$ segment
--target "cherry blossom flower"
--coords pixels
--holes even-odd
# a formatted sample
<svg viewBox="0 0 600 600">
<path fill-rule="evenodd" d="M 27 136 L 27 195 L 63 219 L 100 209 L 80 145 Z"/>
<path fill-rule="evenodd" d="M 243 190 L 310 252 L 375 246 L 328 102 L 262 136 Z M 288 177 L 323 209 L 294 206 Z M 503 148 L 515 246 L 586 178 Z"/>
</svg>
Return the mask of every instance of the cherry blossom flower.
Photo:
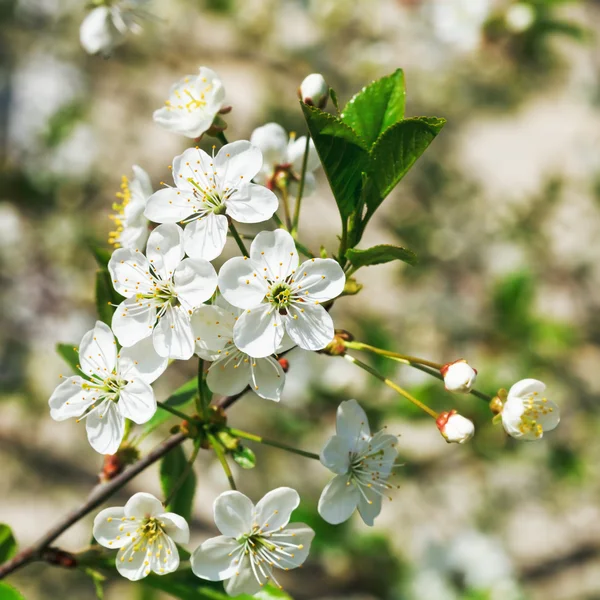
<svg viewBox="0 0 600 600">
<path fill-rule="evenodd" d="M 336 474 L 322 492 L 318 506 L 319 513 L 323 519 L 332 524 L 338 524 L 347 520 L 357 508 L 363 520 L 367 525 L 372 526 L 381 509 L 382 498 L 392 487 L 388 482 L 393 470 L 397 456 L 396 444 L 397 438 L 382 431 L 371 435 L 367 416 L 356 400 L 348 400 L 340 404 L 337 411 L 336 434 L 329 439 L 322 451 L 320 457 L 322 464 Z"/>
<path fill-rule="evenodd" d="M 514 384 L 509 390 L 507 399 L 503 407 L 501 415 L 503 427 L 509 435 L 515 438 L 530 441 L 542 438 L 544 432 L 553 430 L 558 426 L 560 419 L 559 408 L 555 403 L 542 396 L 546 388 L 545 384 L 535 379 L 524 379 Z"/>
<path fill-rule="evenodd" d="M 475 382 L 477 375 L 477 371 L 467 363 L 466 359 L 461 359 L 445 365 L 439 370 L 444 378 L 445 389 L 452 392 L 465 393 L 469 393 Z"/>
<path fill-rule="evenodd" d="M 126 418 L 138 424 L 146 423 L 158 409 L 151 384 L 165 371 L 168 360 L 157 355 L 150 340 L 144 340 L 118 353 L 113 333 L 107 325 L 98 321 L 93 329 L 85 334 L 79 348 L 80 368 L 85 377 L 77 376 L 69 377 L 57 387 L 49 399 L 50 415 L 56 422 L 76 417 L 78 422 L 85 419 L 89 443 L 100 454 L 116 454 L 123 438 Z"/>
<path fill-rule="evenodd" d="M 121 346 L 128 347 L 147 337 L 152 336 L 154 347 L 159 356 L 185 360 L 189 359 L 194 351 L 194 339 L 189 318 L 194 310 L 211 297 L 216 288 L 217 278 L 215 270 L 207 260 L 183 258 L 183 231 L 177 224 L 165 224 L 155 228 L 149 236 L 145 257 L 140 251 L 122 248 L 114 251 L 108 266 L 116 291 L 126 298 L 117 308 L 113 316 L 112 328 Z"/>
<path fill-rule="evenodd" d="M 285 381 L 285 373 L 277 359 L 272 356 L 261 358 L 252 358 L 238 349 L 233 342 L 233 330 L 236 321 L 243 311 L 231 305 L 220 296 L 216 305 L 199 307 L 192 316 L 192 327 L 196 342 L 196 354 L 206 360 L 214 361 L 207 372 L 207 384 L 213 392 L 225 395 L 232 395 L 242 392 L 248 385 L 260 397 L 276 401 L 280 400 Z M 295 346 L 286 335 L 282 344 L 278 349 L 278 354 Z"/>
<path fill-rule="evenodd" d="M 298 493 L 291 488 L 281 487 L 266 494 L 255 506 L 248 497 L 238 491 L 229 491 L 221 494 L 214 503 L 214 520 L 222 535 L 206 540 L 191 556 L 192 571 L 200 578 L 212 581 L 226 581 L 224 585 L 227 593 L 231 596 L 242 594 L 255 594 L 265 585 L 271 582 L 279 585 L 274 574 L 274 568 L 288 570 L 301 566 L 307 558 L 315 531 L 303 523 L 289 523 L 292 512 L 297 508 L 300 500 Z"/>
<path fill-rule="evenodd" d="M 217 74 L 209 68 L 201 66 L 198 75 L 187 75 L 174 84 L 169 93 L 169 99 L 165 102 L 165 106 L 157 110 L 153 114 L 154 121 L 163 127 L 173 132 L 192 138 L 198 138 L 210 128 L 222 107 L 225 99 L 225 90 L 221 80 Z"/>
<path fill-rule="evenodd" d="M 327 103 L 329 96 L 329 88 L 322 74 L 314 73 L 307 76 L 302 82 L 298 91 L 298 94 L 303 103 L 323 109 L 324 109 Z"/>
<path fill-rule="evenodd" d="M 134 249 L 142 249 L 147 241 L 149 233 L 148 221 L 144 215 L 147 200 L 153 192 L 149 176 L 141 167 L 134 164 L 133 169 L 134 177 L 130 182 L 126 176 L 122 176 L 121 191 L 116 194 L 119 201 L 113 204 L 114 215 L 109 215 L 115 224 L 115 230 L 111 232 L 108 241 L 117 248 L 121 247 Z"/>
<path fill-rule="evenodd" d="M 165 512 L 164 507 L 158 499 L 147 493 L 135 493 L 123 507 L 114 507 L 103 510 L 94 518 L 93 534 L 98 543 L 107 548 L 117 549 L 116 568 L 122 576 L 132 581 L 138 581 L 153 572 L 160 576 L 176 571 L 180 562 L 177 544 L 187 544 L 189 540 L 189 526 L 184 518 L 172 512 Z"/>
<path fill-rule="evenodd" d="M 474 435 L 475 431 L 474 424 L 468 419 L 457 413 L 456 409 L 448 412 L 444 412 L 440 414 L 436 421 L 439 431 L 448 443 L 457 443 L 462 444 L 470 440 Z"/>
<path fill-rule="evenodd" d="M 262 156 L 260 150 L 246 141 L 236 141 L 221 148 L 216 156 L 210 156 L 199 148 L 190 148 L 173 160 L 173 175 L 175 186 L 159 190 L 149 198 L 145 213 L 146 217 L 155 222 L 162 223 L 182 222 L 187 224 L 184 235 L 184 248 L 189 257 L 197 259 L 213 260 L 221 254 L 227 240 L 228 217 L 243 223 L 258 223 L 270 219 L 278 208 L 278 200 L 274 193 L 262 186 L 250 182 L 262 166 Z"/>
<path fill-rule="evenodd" d="M 333 299 L 344 291 L 345 275 L 337 262 L 331 259 L 310 259 L 298 266 L 299 260 L 292 235 L 281 229 L 272 232 L 264 231 L 258 234 L 251 244 L 249 257 L 235 257 L 225 263 L 219 272 L 219 287 L 222 294 L 229 303 L 245 310 L 235 323 L 233 334 L 234 343 L 243 352 L 252 357 L 261 358 L 274 354 L 281 343 L 285 332 L 301 348 L 314 351 L 322 349 L 334 338 L 333 320 L 320 303 Z"/>
<path fill-rule="evenodd" d="M 296 138 L 287 134 L 283 127 L 276 123 L 268 123 L 252 131 L 250 142 L 261 149 L 264 159 L 262 168 L 255 178 L 257 182 L 267 186 L 272 189 L 276 186 L 279 178 L 283 177 L 287 182 L 293 195 L 297 194 L 297 189 L 300 178 L 306 142 L 306 137 Z M 311 139 L 310 144 L 303 196 L 308 196 L 316 190 L 316 180 L 313 172 L 321 165 L 314 144 Z"/>
<path fill-rule="evenodd" d="M 109 4 L 96 7 L 90 11 L 83 21 L 80 28 L 80 41 L 84 49 L 90 54 L 100 53 L 107 56 L 119 45 L 123 42 L 128 32 L 139 33 L 141 28 L 137 21 L 148 16 L 143 7 L 149 0 L 118 0 Z"/>
</svg>

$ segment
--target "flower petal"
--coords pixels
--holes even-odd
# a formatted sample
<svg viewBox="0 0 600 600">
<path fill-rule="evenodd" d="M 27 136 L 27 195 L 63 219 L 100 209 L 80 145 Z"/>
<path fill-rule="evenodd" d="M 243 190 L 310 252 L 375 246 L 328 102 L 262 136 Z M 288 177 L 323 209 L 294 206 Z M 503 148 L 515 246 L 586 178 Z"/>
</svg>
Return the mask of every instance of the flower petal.
<svg viewBox="0 0 600 600">
<path fill-rule="evenodd" d="M 255 268 L 262 274 L 263 272 L 272 281 L 282 281 L 298 267 L 299 260 L 294 241 L 291 235 L 282 229 L 278 229 L 274 231 L 263 231 L 258 234 L 253 241 L 250 248 L 250 257 L 255 264 Z"/>
<path fill-rule="evenodd" d="M 189 543 L 190 532 L 189 531 L 189 526 L 186 520 L 181 516 L 171 512 L 159 514 L 160 523 L 164 523 L 163 529 L 166 535 L 170 537 L 175 542 L 179 544 L 185 544 Z"/>
<path fill-rule="evenodd" d="M 232 353 L 228 356 L 223 355 L 216 361 L 211 366 L 208 371 L 207 380 L 208 386 L 213 392 L 224 395 L 231 395 L 236 394 L 244 390 L 249 385 L 250 379 L 250 360 L 235 348 Z"/>
<path fill-rule="evenodd" d="M 529 379 L 524 379 L 514 384 L 509 390 L 508 397 L 518 397 L 523 398 L 535 393 L 542 394 L 546 388 L 544 383 L 536 379 L 528 378 Z"/>
<path fill-rule="evenodd" d="M 216 289 L 217 285 L 217 275 L 213 266 L 207 260 L 186 258 L 179 265 L 175 271 L 174 278 L 174 288 L 181 303 L 183 308 L 191 312 L 212 296 Z"/>
<path fill-rule="evenodd" d="M 315 258 L 304 262 L 298 268 L 294 280 L 294 284 L 298 289 L 301 296 L 307 300 L 318 301 L 326 301 L 334 298 L 340 295 L 344 289 L 346 279 L 343 271 L 337 261 L 330 259 L 325 259 Z"/>
<path fill-rule="evenodd" d="M 180 155 L 173 158 L 173 167 L 172 171 L 174 182 L 177 188 L 193 192 L 197 191 L 198 187 L 204 187 L 199 182 L 205 182 L 205 178 L 207 173 L 212 171 L 213 158 L 200 148 L 189 148 Z"/>
<path fill-rule="evenodd" d="M 269 165 L 271 173 L 276 165 L 282 165 L 288 162 L 287 152 L 288 144 L 288 134 L 282 126 L 276 123 L 271 122 L 255 129 L 252 133 L 250 139 L 250 143 L 259 148 L 262 153 L 265 165 Z"/>
<path fill-rule="evenodd" d="M 101 454 L 116 454 L 124 435 L 125 420 L 118 410 L 115 404 L 111 401 L 107 400 L 100 406 L 86 417 L 86 427 L 89 443 L 95 451 Z"/>
<path fill-rule="evenodd" d="M 254 392 L 261 397 L 267 399 L 279 402 L 285 382 L 285 374 L 279 362 L 270 356 L 265 358 L 261 358 L 251 359 L 250 364 L 251 369 L 250 380 L 250 384 Z"/>
<path fill-rule="evenodd" d="M 252 521 L 254 506 L 250 499 L 242 493 L 235 491 L 228 491 L 221 494 L 215 501 L 213 506 L 215 523 L 217 527 L 223 535 L 236 538 L 244 534 L 250 533 L 252 529 Z"/>
<path fill-rule="evenodd" d="M 186 254 L 194 259 L 203 259 L 209 261 L 213 260 L 221 254 L 226 244 L 228 225 L 226 215 L 217 215 L 213 213 L 208 213 L 203 217 L 199 218 L 188 224 L 184 232 L 184 243 Z"/>
<path fill-rule="evenodd" d="M 153 341 L 156 352 L 161 356 L 174 359 L 185 360 L 189 359 L 193 355 L 194 349 L 194 340 L 188 312 L 181 306 L 174 307 L 170 306 L 158 321 L 153 333 Z"/>
<path fill-rule="evenodd" d="M 325 488 L 322 493 L 319 500 L 318 511 L 322 518 L 329 523 L 334 524 L 338 524 L 348 520 L 355 510 L 358 504 L 360 496 L 360 492 L 355 485 L 349 483 L 349 477 L 346 475 L 336 475 Z"/>
<path fill-rule="evenodd" d="M 176 571 L 180 564 L 179 553 L 177 548 L 173 540 L 168 535 L 161 534 L 153 544 L 152 553 L 150 560 L 150 567 L 152 571 L 158 575 L 164 575 Z"/>
<path fill-rule="evenodd" d="M 167 281 L 171 279 L 176 269 L 182 260 L 184 255 L 183 242 L 183 230 L 178 225 L 171 223 L 166 223 L 155 228 L 150 234 L 147 245 L 146 255 L 155 272 L 160 276 L 163 281 Z"/>
<path fill-rule="evenodd" d="M 102 53 L 108 55 L 115 46 L 122 41 L 123 36 L 114 25 L 110 17 L 110 9 L 106 6 L 99 6 L 90 12 L 84 19 L 80 27 L 80 41 L 83 48 L 90 54 Z"/>
<path fill-rule="evenodd" d="M 249 141 L 241 140 L 227 144 L 220 149 L 215 158 L 214 163 L 216 172 L 220 181 L 228 184 L 229 187 L 236 187 L 243 183 L 249 183 L 260 170 L 263 162 L 262 154 L 259 148 L 252 145 Z"/>
<path fill-rule="evenodd" d="M 93 404 L 98 396 L 98 389 L 87 390 L 82 387 L 87 381 L 78 376 L 74 376 L 65 379 L 54 391 L 49 399 L 50 413 L 51 418 L 57 421 L 62 421 L 70 418 L 82 416 L 87 408 Z"/>
<path fill-rule="evenodd" d="M 154 282 L 150 274 L 148 261 L 142 253 L 128 248 L 121 248 L 114 251 L 109 261 L 108 266 L 114 289 L 121 295 L 127 298 L 134 296 L 139 293 L 150 293 L 154 287 Z"/>
<path fill-rule="evenodd" d="M 157 516 L 164 513 L 164 509 L 162 503 L 155 497 L 148 493 L 142 492 L 138 492 L 129 499 L 124 508 L 125 516 L 128 518 L 134 517 L 138 519 L 143 519 Z"/>
<path fill-rule="evenodd" d="M 241 257 L 236 257 L 227 261 L 221 268 L 219 272 L 218 281 L 219 290 L 225 299 L 235 307 L 248 309 L 259 305 L 265 297 L 268 290 L 263 273 L 258 271 L 254 261 Z"/>
<path fill-rule="evenodd" d="M 301 172 L 306 143 L 306 137 L 303 136 L 290 142 L 287 150 L 289 162 L 292 164 L 292 168 L 296 173 L 300 174 Z M 309 143 L 309 152 L 307 164 L 307 172 L 311 172 L 317 169 L 320 165 L 320 161 L 312 138 Z"/>
<path fill-rule="evenodd" d="M 139 379 L 133 379 L 126 384 L 120 391 L 120 397 L 117 406 L 119 411 L 124 418 L 128 418 L 138 424 L 143 424 L 150 420 L 157 410 L 157 405 L 153 390 L 149 384 Z"/>
<path fill-rule="evenodd" d="M 129 347 L 152 335 L 153 328 L 156 321 L 156 309 L 150 302 L 133 298 L 128 298 L 119 305 L 113 314 L 112 323 L 112 329 L 120 344 L 125 347 Z"/>
<path fill-rule="evenodd" d="M 281 342 L 284 332 L 281 315 L 269 304 L 262 304 L 255 308 L 246 310 L 238 319 L 234 327 L 234 343 L 241 351 L 254 358 L 262 358 L 273 354 Z"/>
<path fill-rule="evenodd" d="M 288 544 L 283 548 L 289 553 L 286 555 L 282 555 L 278 561 L 277 566 L 283 569 L 291 569 L 299 567 L 305 562 L 310 551 L 310 547 L 315 535 L 314 530 L 304 523 L 292 523 L 286 526 L 284 530 L 276 535 L 271 541 L 278 544 Z M 293 549 L 291 545 L 298 546 Z"/>
<path fill-rule="evenodd" d="M 225 591 L 231 596 L 237 596 L 243 594 L 254 595 L 263 587 L 257 579 L 250 565 L 250 559 L 246 554 L 240 561 L 236 572 L 228 579 L 224 585 Z M 270 566 L 263 562 L 262 567 L 266 574 L 271 574 Z"/>
<path fill-rule="evenodd" d="M 134 174 L 134 178 L 130 183 L 130 187 L 132 194 L 136 196 L 136 199 L 142 199 L 145 201 L 153 194 L 153 190 L 150 178 L 146 171 L 138 165 L 133 165 L 132 170 Z"/>
<path fill-rule="evenodd" d="M 132 534 L 140 524 L 136 521 L 125 519 L 124 507 L 112 507 L 103 510 L 95 517 L 93 527 L 93 535 L 97 542 L 103 546 L 109 548 L 119 548 L 131 542 L 131 535 L 127 537 L 127 533 Z"/>
<path fill-rule="evenodd" d="M 351 399 L 340 403 L 338 408 L 336 419 L 336 430 L 338 435 L 344 437 L 351 443 L 355 445 L 358 440 L 366 437 L 370 437 L 370 429 L 368 419 L 365 412 L 355 399 Z"/>
<path fill-rule="evenodd" d="M 366 498 L 361 495 L 358 504 L 359 513 L 365 524 L 369 526 L 374 526 L 374 519 L 380 514 L 382 506 L 382 496 L 378 494 L 372 489 L 363 487 Z"/>
<path fill-rule="evenodd" d="M 129 347 L 122 349 L 119 355 L 119 368 L 121 375 L 127 378 L 133 373 L 138 378 L 149 384 L 155 381 L 166 369 L 168 365 L 168 358 L 159 356 L 154 347 L 152 337 L 147 337 L 135 344 Z"/>
<path fill-rule="evenodd" d="M 279 201 L 276 195 L 269 189 L 261 185 L 250 183 L 231 196 L 226 202 L 227 206 L 226 213 L 233 219 L 242 223 L 258 223 L 266 221 L 271 218 L 278 208 Z"/>
<path fill-rule="evenodd" d="M 288 487 L 280 487 L 267 493 L 257 504 L 254 510 L 253 517 L 253 524 L 257 525 L 263 532 L 276 531 L 281 527 L 285 527 L 289 522 L 292 513 L 298 506 L 300 502 L 300 498 L 297 491 Z"/>
<path fill-rule="evenodd" d="M 79 359 L 81 370 L 89 376 L 96 375 L 104 379 L 110 375 L 115 367 L 117 354 L 116 342 L 112 331 L 104 322 L 97 321 L 93 330 L 88 331 L 82 338 L 79 349 Z"/>
<path fill-rule="evenodd" d="M 321 463 L 331 471 L 339 475 L 347 473 L 349 469 L 351 453 L 354 449 L 353 442 L 346 437 L 335 435 L 328 440 L 320 454 Z"/>
<path fill-rule="evenodd" d="M 284 319 L 285 329 L 292 340 L 300 347 L 306 350 L 314 351 L 323 349 L 333 340 L 334 334 L 334 327 L 332 319 L 328 312 L 321 305 L 304 303 L 304 305 L 296 304 L 292 305 L 288 308 L 289 316 Z"/>
<path fill-rule="evenodd" d="M 542 407 L 548 412 L 542 414 L 538 417 L 538 421 L 542 426 L 544 433 L 552 430 L 556 428 L 560 421 L 560 410 L 557 404 L 551 401 L 547 401 Z"/>
<path fill-rule="evenodd" d="M 211 581 L 221 581 L 229 578 L 233 576 L 238 568 L 236 561 L 240 557 L 240 552 L 235 551 L 239 549 L 240 545 L 234 538 L 226 536 L 219 536 L 207 540 L 198 547 L 193 553 L 190 560 L 193 573 L 198 577 Z"/>
<path fill-rule="evenodd" d="M 117 554 L 116 563 L 116 568 L 120 575 L 132 581 L 138 581 L 150 574 L 150 562 L 147 558 L 147 554 L 145 550 L 134 550 L 137 546 L 134 542 L 122 547 Z"/>
<path fill-rule="evenodd" d="M 223 350 L 228 343 L 232 342 L 233 338 L 233 329 L 235 322 L 235 317 L 231 312 L 219 306 L 211 305 L 202 305 L 195 310 L 191 317 L 191 324 L 196 346 L 196 353 L 207 360 L 214 360 L 214 356 L 219 350 Z"/>
<path fill-rule="evenodd" d="M 185 219 L 194 213 L 196 204 L 193 191 L 188 191 L 176 188 L 165 188 L 157 191 L 149 197 L 144 212 L 145 217 L 151 221 L 157 223 L 176 223 Z"/>
</svg>

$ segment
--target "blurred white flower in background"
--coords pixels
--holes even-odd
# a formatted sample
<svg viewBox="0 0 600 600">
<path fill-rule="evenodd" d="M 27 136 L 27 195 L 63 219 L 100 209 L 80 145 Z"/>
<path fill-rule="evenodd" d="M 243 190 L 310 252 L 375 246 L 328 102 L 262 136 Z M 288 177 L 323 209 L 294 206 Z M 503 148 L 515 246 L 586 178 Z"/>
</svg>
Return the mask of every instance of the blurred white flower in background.
<svg viewBox="0 0 600 600">
<path fill-rule="evenodd" d="M 508 7 L 505 14 L 505 22 L 508 29 L 514 33 L 521 33 L 529 29 L 534 22 L 536 14 L 533 6 L 530 4 L 522 2 L 518 2 Z"/>
</svg>

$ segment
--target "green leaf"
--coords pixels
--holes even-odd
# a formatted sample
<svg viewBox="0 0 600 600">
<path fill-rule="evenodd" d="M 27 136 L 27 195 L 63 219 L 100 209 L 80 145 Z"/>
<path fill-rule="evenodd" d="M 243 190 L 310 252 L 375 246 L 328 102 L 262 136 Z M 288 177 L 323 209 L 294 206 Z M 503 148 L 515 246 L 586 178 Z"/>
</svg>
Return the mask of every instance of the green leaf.
<svg viewBox="0 0 600 600">
<path fill-rule="evenodd" d="M 173 491 L 177 489 L 170 501 L 167 510 L 180 515 L 188 521 L 191 521 L 193 502 L 197 481 L 193 466 L 188 469 L 188 460 L 181 445 L 176 447 L 165 455 L 160 464 L 160 477 L 162 490 L 165 497 L 170 498 Z"/>
<path fill-rule="evenodd" d="M 103 269 L 107 269 L 108 263 L 112 255 L 113 249 L 109 249 L 100 247 L 95 245 L 91 243 L 90 248 L 99 268 Z"/>
<path fill-rule="evenodd" d="M 445 123 L 444 119 L 432 117 L 416 117 L 401 121 L 387 129 L 376 141 L 371 151 L 371 165 L 370 174 L 378 190 L 379 194 L 370 194 L 367 198 L 368 211 L 372 214 L 385 198 L 406 174 L 415 162 L 424 152 L 439 132 Z"/>
<path fill-rule="evenodd" d="M 339 108 L 339 104 L 337 94 L 333 88 L 329 88 L 329 95 L 338 115 L 340 111 Z"/>
<path fill-rule="evenodd" d="M 348 102 L 341 115 L 341 119 L 348 125 L 371 147 L 384 131 L 404 118 L 405 104 L 405 87 L 403 70 L 399 69 L 392 74 L 373 82 L 365 87 Z"/>
<path fill-rule="evenodd" d="M 350 216 L 358 204 L 362 185 L 362 173 L 368 170 L 369 156 L 363 142 L 350 127 L 334 116 L 319 109 L 300 103 L 312 138 L 331 188 L 343 221 Z"/>
<path fill-rule="evenodd" d="M 180 387 L 168 398 L 163 403 L 167 405 L 176 408 L 180 408 L 192 402 L 197 395 L 197 382 L 196 378 L 193 378 Z M 145 426 L 145 431 L 153 430 L 156 427 L 170 419 L 173 415 L 160 407 L 150 421 Z"/>
<path fill-rule="evenodd" d="M 346 256 L 355 269 L 367 266 L 382 264 L 396 260 L 400 260 L 412 265 L 416 264 L 417 260 L 416 254 L 408 249 L 391 245 L 378 245 L 365 250 L 353 249 L 347 250 Z"/>
<path fill-rule="evenodd" d="M 6 583 L 0 582 L 0 600 L 24 600 L 24 597 L 14 588 Z"/>
<path fill-rule="evenodd" d="M 239 465 L 244 469 L 253 469 L 256 465 L 256 457 L 253 451 L 250 449 L 241 445 L 237 449 L 232 452 L 232 456 L 235 462 Z"/>
<path fill-rule="evenodd" d="M 17 544 L 10 527 L 5 524 L 0 524 L 0 564 L 4 563 L 10 559 L 16 554 Z"/>
<path fill-rule="evenodd" d="M 56 347 L 57 352 L 63 359 L 75 372 L 79 372 L 79 357 L 78 350 L 71 344 L 59 343 Z"/>
<path fill-rule="evenodd" d="M 105 269 L 99 269 L 96 273 L 96 306 L 99 319 L 105 323 L 110 327 L 113 314 L 116 308 L 114 305 L 119 304 L 123 299 L 116 292 L 113 287 L 109 272 Z"/>
</svg>

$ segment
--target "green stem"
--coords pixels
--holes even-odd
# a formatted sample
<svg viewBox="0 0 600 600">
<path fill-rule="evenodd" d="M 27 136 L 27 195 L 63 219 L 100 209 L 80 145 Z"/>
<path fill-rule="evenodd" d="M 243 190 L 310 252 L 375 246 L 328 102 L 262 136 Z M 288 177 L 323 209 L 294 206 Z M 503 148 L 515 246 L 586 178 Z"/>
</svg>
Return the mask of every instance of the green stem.
<svg viewBox="0 0 600 600">
<path fill-rule="evenodd" d="M 250 256 L 243 241 L 233 223 L 229 223 L 229 229 L 231 234 L 235 240 L 240 250 L 245 257 Z"/>
<path fill-rule="evenodd" d="M 414 397 L 405 390 L 368 365 L 350 355 L 346 354 L 345 353 L 344 358 L 374 376 L 396 392 L 404 397 L 416 406 L 433 418 L 437 419 L 439 415 L 429 407 Z"/>
<path fill-rule="evenodd" d="M 289 194 L 286 186 L 279 189 L 281 190 L 282 202 L 284 210 L 285 226 L 289 232 L 292 228 L 292 224 L 290 208 L 289 203 Z"/>
<path fill-rule="evenodd" d="M 210 443 L 213 448 L 218 459 L 221 464 L 229 483 L 232 490 L 236 490 L 237 488 L 233 476 L 232 472 L 227 461 L 225 453 L 222 446 L 219 441 L 213 433 L 207 433 L 207 437 Z"/>
<path fill-rule="evenodd" d="M 202 415 L 203 419 L 207 417 L 207 411 L 208 403 L 204 393 L 205 389 L 204 382 L 204 360 L 199 357 L 197 378 L 198 396 L 195 398 L 196 410 L 198 414 Z"/>
<path fill-rule="evenodd" d="M 224 133 L 223 132 L 219 132 L 214 136 L 224 145 L 225 145 L 229 143 Z"/>
<path fill-rule="evenodd" d="M 301 202 L 304 190 L 308 159 L 310 147 L 310 135 L 307 133 L 302 165 L 298 192 L 296 200 L 291 233 L 295 238 L 298 230 L 300 212 Z"/>
<path fill-rule="evenodd" d="M 338 253 L 338 260 L 343 269 L 348 262 L 347 261 L 345 256 L 347 248 L 348 236 L 348 224 L 347 219 L 342 219 L 342 232 L 340 241 L 340 245 Z"/>
<path fill-rule="evenodd" d="M 309 458 L 317 460 L 320 460 L 319 455 L 291 447 L 276 441 L 270 440 L 254 434 L 240 430 L 231 428 L 227 428 L 227 430 L 232 436 L 241 438 L 271 446 L 293 453 Z"/>
<path fill-rule="evenodd" d="M 165 500 L 163 504 L 166 508 L 173 499 L 185 481 L 192 468 L 200 449 L 200 440 L 196 439 L 194 442 L 194 448 L 189 460 L 186 465 L 186 466 L 174 485 L 169 495 Z"/>
<path fill-rule="evenodd" d="M 400 354 L 375 347 L 361 342 L 353 341 L 345 341 L 344 344 L 348 349 L 363 350 L 368 351 L 372 353 L 406 362 L 406 364 L 410 364 L 414 363 L 424 365 L 438 370 L 442 368 L 443 365 L 424 359 L 412 356 Z"/>
<path fill-rule="evenodd" d="M 164 410 L 182 419 L 187 420 L 191 420 L 192 417 L 162 402 L 158 401 L 157 400 L 157 405 Z"/>
</svg>

